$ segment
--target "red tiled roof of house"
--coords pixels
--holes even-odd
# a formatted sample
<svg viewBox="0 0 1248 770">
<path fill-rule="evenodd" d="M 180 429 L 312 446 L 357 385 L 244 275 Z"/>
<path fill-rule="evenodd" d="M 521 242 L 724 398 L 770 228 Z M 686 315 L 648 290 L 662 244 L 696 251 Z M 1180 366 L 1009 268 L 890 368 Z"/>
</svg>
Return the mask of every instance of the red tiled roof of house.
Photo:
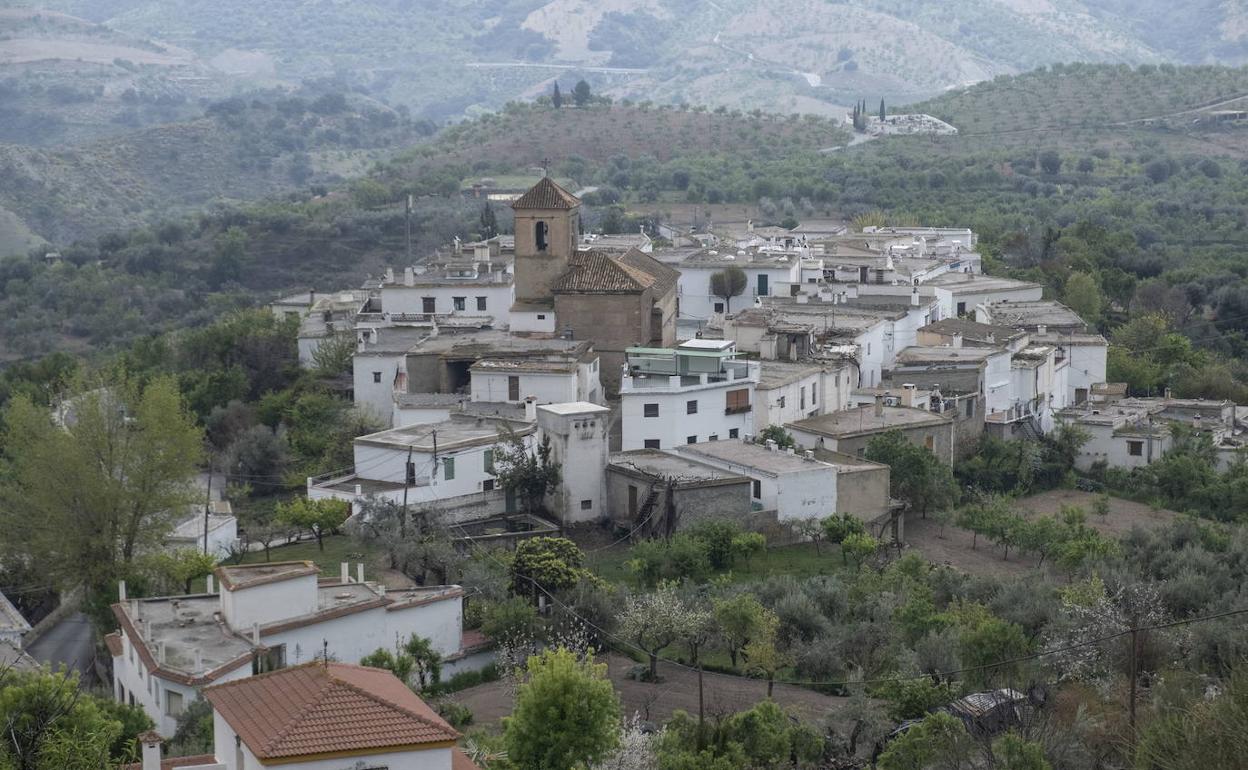
<svg viewBox="0 0 1248 770">
<path fill-rule="evenodd" d="M 544 209 L 565 210 L 574 208 L 580 205 L 581 201 L 576 197 L 556 183 L 549 177 L 544 177 L 519 198 L 512 203 L 512 209 Z"/>
<path fill-rule="evenodd" d="M 579 253 L 570 258 L 568 268 L 552 283 L 552 291 L 556 293 L 638 293 L 656 284 L 655 277 L 638 268 L 625 263 L 616 257 L 600 251 L 591 250 Z"/>
<path fill-rule="evenodd" d="M 404 684 L 386 670 L 344 664 L 316 662 L 206 688 L 204 696 L 260 760 L 297 757 L 316 754 L 407 747 L 414 749 L 451 745 L 460 735 Z"/>
<path fill-rule="evenodd" d="M 658 261 L 648 254 L 635 247 L 630 249 L 618 258 L 621 262 L 648 274 L 654 278 L 654 290 L 656 297 L 662 296 L 675 287 L 680 276 L 680 272 L 670 266 Z"/>
</svg>

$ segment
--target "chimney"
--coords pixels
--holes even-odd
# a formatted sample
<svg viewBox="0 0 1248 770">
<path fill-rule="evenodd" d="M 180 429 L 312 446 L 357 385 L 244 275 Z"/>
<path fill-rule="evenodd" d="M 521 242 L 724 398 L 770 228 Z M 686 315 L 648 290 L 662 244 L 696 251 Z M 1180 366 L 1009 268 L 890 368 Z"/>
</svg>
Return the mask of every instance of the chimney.
<svg viewBox="0 0 1248 770">
<path fill-rule="evenodd" d="M 1047 330 L 1047 326 L 1043 324 L 1037 325 L 1037 334 L 1042 335 L 1046 334 Z"/>
<path fill-rule="evenodd" d="M 884 394 L 876 393 L 875 398 L 874 414 L 878 417 L 883 417 L 884 413 Z"/>
<path fill-rule="evenodd" d="M 142 753 L 141 770 L 161 770 L 161 748 L 163 741 L 162 737 L 152 729 L 138 736 L 142 746 Z"/>
<path fill-rule="evenodd" d="M 212 573 L 208 573 L 206 580 L 206 593 L 211 594 L 216 594 L 214 576 Z"/>
<path fill-rule="evenodd" d="M 252 641 L 253 645 L 258 646 L 260 645 L 260 627 L 258 622 L 254 622 L 252 629 Z"/>
<path fill-rule="evenodd" d="M 963 336 L 961 332 L 956 332 L 952 334 L 951 343 L 951 347 L 956 348 L 963 348 Z"/>
<path fill-rule="evenodd" d="M 392 284 L 395 282 L 395 275 L 393 267 L 387 267 L 385 270 L 385 282 Z"/>
<path fill-rule="evenodd" d="M 796 451 L 794 447 L 790 447 L 786 449 L 786 453 L 789 455 L 795 455 Z"/>
<path fill-rule="evenodd" d="M 772 452 L 777 452 L 777 442 L 771 439 L 766 439 L 766 445 L 767 449 Z"/>
<path fill-rule="evenodd" d="M 409 286 L 413 286 L 415 282 L 415 273 L 413 268 L 411 266 L 404 268 L 404 285 Z"/>
<path fill-rule="evenodd" d="M 356 566 L 357 583 L 364 583 L 364 563 L 357 563 Z"/>
<path fill-rule="evenodd" d="M 362 484 L 354 484 L 354 494 L 356 497 L 360 497 L 363 495 L 362 488 Z"/>
<path fill-rule="evenodd" d="M 343 561 L 340 565 L 340 582 L 345 584 L 350 582 L 349 569 L 349 563 Z"/>
<path fill-rule="evenodd" d="M 910 304 L 915 307 L 918 307 L 920 304 L 920 299 L 919 292 L 916 286 L 912 291 L 911 296 L 911 300 Z"/>
<path fill-rule="evenodd" d="M 125 580 L 118 580 L 118 590 L 119 602 L 123 603 L 127 601 L 126 586 Z"/>
<path fill-rule="evenodd" d="M 902 384 L 901 405 L 905 407 L 913 407 L 916 390 L 916 385 L 912 384 Z"/>
<path fill-rule="evenodd" d="M 536 397 L 531 395 L 524 398 L 524 418 L 526 422 L 536 422 L 537 418 L 537 410 Z"/>
</svg>

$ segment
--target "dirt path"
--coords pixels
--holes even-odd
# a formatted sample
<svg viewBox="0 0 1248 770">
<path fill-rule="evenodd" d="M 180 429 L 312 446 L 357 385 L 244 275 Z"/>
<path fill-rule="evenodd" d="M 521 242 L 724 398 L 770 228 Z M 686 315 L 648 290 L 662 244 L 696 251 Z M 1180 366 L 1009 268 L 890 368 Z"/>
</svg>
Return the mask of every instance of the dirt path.
<svg viewBox="0 0 1248 770">
<path fill-rule="evenodd" d="M 628 679 L 626 674 L 637 663 L 626 657 L 613 653 L 601 658 L 607 662 L 609 675 L 621 699 L 625 714 L 639 713 L 643 719 L 656 723 L 666 722 L 677 709 L 696 715 L 698 704 L 697 674 L 669 663 L 659 663 L 663 681 L 656 685 Z M 705 713 L 709 716 L 732 713 L 749 708 L 766 697 L 766 682 L 759 680 L 707 672 L 704 676 Z M 448 697 L 472 709 L 476 726 L 497 727 L 500 718 L 511 713 L 513 700 L 502 682 L 492 682 L 464 690 Z M 783 707 L 818 725 L 824 724 L 844 707 L 848 699 L 820 694 L 800 687 L 778 684 L 774 687 L 774 699 Z"/>
<path fill-rule="evenodd" d="M 1001 577 L 1018 576 L 1037 568 L 1038 559 L 1012 551 L 1008 560 L 1003 559 L 1004 551 L 980 536 L 977 547 L 973 547 L 974 538 L 971 532 L 952 526 L 942 529 L 933 519 L 906 518 L 906 544 L 921 554 L 932 563 L 952 566 L 972 574 Z M 1085 509 L 1088 524 L 1106 536 L 1121 537 L 1137 526 L 1152 529 L 1173 521 L 1178 514 L 1164 509 L 1154 510 L 1148 505 L 1111 497 L 1109 514 L 1103 517 L 1093 514 L 1091 510 L 1097 494 L 1073 490 L 1057 489 L 1020 499 L 1018 505 L 1021 511 L 1030 516 L 1057 514 L 1063 506 L 1072 505 Z"/>
</svg>

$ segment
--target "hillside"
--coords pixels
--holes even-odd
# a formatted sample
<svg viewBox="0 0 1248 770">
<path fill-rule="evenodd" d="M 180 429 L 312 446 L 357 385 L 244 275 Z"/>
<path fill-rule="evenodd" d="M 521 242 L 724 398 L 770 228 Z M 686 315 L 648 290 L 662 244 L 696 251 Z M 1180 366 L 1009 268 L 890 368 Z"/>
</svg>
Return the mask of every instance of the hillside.
<svg viewBox="0 0 1248 770">
<path fill-rule="evenodd" d="M 860 97 L 902 103 L 1053 62 L 1163 63 L 1245 62 L 1248 15 L 1238 4 L 1207 0 L 1181 4 L 1114 0 L 766 0 L 436 0 L 406 5 L 370 0 L 328 3 L 162 0 L 45 0 L 46 6 L 91 20 L 122 34 L 188 51 L 217 73 L 239 82 L 333 78 L 394 104 L 407 104 L 416 114 L 436 119 L 472 114 L 546 91 L 556 77 L 569 85 L 584 77 L 601 93 L 626 99 L 837 114 Z"/>
<path fill-rule="evenodd" d="M 154 127 L 65 149 L 34 148 L 16 145 L 0 145 L 0 209 L 12 215 L 0 218 L 0 243 L 18 240 L 18 225 L 57 245 L 146 222 L 170 218 L 212 202 L 253 200 L 284 191 L 340 182 L 346 176 L 358 175 L 392 148 L 411 146 L 431 131 L 369 101 L 330 94 L 315 98 L 292 96 L 225 100 L 211 104 L 203 118 Z"/>
</svg>

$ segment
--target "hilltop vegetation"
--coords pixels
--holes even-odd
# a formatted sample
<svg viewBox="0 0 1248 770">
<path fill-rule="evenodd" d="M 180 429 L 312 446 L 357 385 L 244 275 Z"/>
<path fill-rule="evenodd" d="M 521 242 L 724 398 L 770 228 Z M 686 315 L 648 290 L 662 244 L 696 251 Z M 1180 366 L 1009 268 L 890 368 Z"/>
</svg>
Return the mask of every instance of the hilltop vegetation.
<svg viewBox="0 0 1248 770">
<path fill-rule="evenodd" d="M 1155 0 L 1143 4 L 1118 0 L 940 0 L 720 0 L 711 3 L 694 0 L 445 0 L 407 4 L 365 0 L 335 3 L 260 3 L 232 0 L 209 4 L 178 0 L 44 0 L 44 5 L 100 23 L 136 40 L 156 40 L 189 53 L 215 74 L 249 86 L 343 75 L 350 86 L 434 120 L 474 114 L 541 91 L 555 78 L 589 78 L 597 90 L 621 98 L 834 114 L 863 96 L 901 102 L 928 97 L 948 89 L 1060 61 L 1159 63 L 1244 62 L 1245 15 L 1236 4 L 1205 0 L 1178 6 Z"/>
<path fill-rule="evenodd" d="M 150 128 L 68 149 L 53 150 L 0 144 L 0 210 L 9 210 L 26 228 L 57 245 L 154 220 L 154 211 L 166 219 L 212 202 L 252 200 L 283 191 L 333 184 L 363 172 L 372 160 L 382 158 L 389 149 L 414 144 L 433 131 L 432 126 L 406 118 L 403 114 L 359 97 L 348 98 L 340 93 L 301 92 L 295 94 L 269 93 L 211 102 L 200 119 Z M 0 234 L 7 229 L 0 219 Z"/>
</svg>

